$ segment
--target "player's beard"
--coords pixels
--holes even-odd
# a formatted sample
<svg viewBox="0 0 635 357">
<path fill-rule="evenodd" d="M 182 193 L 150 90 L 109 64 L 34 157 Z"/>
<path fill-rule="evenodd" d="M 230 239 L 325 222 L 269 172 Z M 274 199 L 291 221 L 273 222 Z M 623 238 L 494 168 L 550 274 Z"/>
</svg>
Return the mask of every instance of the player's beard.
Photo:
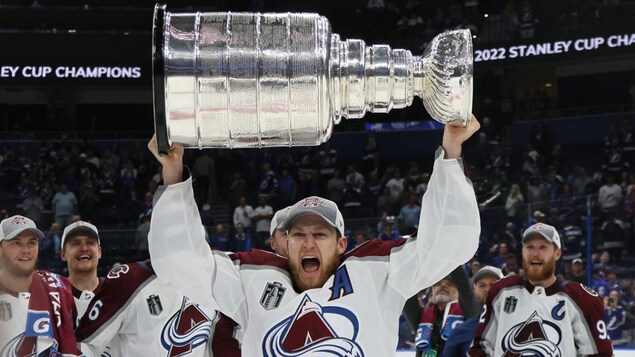
<svg viewBox="0 0 635 357">
<path fill-rule="evenodd" d="M 303 269 L 301 260 L 299 261 L 289 260 L 291 271 L 296 287 L 301 291 L 305 291 L 309 289 L 318 288 L 324 285 L 330 276 L 334 274 L 340 264 L 338 251 L 336 249 L 333 256 L 324 259 L 320 263 L 320 267 L 321 271 L 319 277 L 316 281 L 308 281 L 302 278 L 300 273 Z"/>
<path fill-rule="evenodd" d="M 555 272 L 556 261 L 555 257 L 553 257 L 544 261 L 540 271 L 534 272 L 531 268 L 530 261 L 523 259 L 523 269 L 525 273 L 527 278 L 531 281 L 537 282 L 538 281 L 543 281 L 548 279 L 553 276 L 554 276 Z"/>
<path fill-rule="evenodd" d="M 438 305 L 439 304 L 447 303 L 451 301 L 452 301 L 451 295 L 443 293 L 441 294 L 436 294 L 433 298 L 433 302 Z"/>
</svg>

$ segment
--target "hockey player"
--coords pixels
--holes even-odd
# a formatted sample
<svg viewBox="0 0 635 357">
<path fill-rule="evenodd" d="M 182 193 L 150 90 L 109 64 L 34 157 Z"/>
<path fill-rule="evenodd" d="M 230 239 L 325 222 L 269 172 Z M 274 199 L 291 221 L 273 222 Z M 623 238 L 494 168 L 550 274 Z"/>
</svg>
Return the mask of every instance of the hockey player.
<svg viewBox="0 0 635 357">
<path fill-rule="evenodd" d="M 78 340 L 82 342 L 82 350 L 89 356 L 110 356 L 114 357 L 131 356 L 223 356 L 238 357 L 240 353 L 237 341 L 233 339 L 234 323 L 216 311 L 195 305 L 186 297 L 156 279 L 149 261 L 115 266 L 104 279 L 97 276 L 97 268 L 101 253 L 98 228 L 88 222 L 78 221 L 66 227 L 63 233 L 61 259 L 67 263 L 80 322 L 76 332 Z"/>
<path fill-rule="evenodd" d="M 488 293 L 485 306 L 469 352 L 469 356 L 612 356 L 613 352 L 612 346 L 603 317 L 603 302 L 596 292 L 581 284 L 567 281 L 563 283 L 558 281 L 555 273 L 556 262 L 561 256 L 561 241 L 555 227 L 542 223 L 537 223 L 524 230 L 522 242 L 523 269 L 527 277 L 509 276 L 500 280 L 492 286 Z"/>
<path fill-rule="evenodd" d="M 277 211 L 274 215 L 271 221 L 270 226 L 270 237 L 268 241 L 271 249 L 276 253 L 284 257 L 287 257 L 287 235 L 286 231 L 282 225 L 287 215 L 288 211 L 292 206 L 289 206 Z"/>
<path fill-rule="evenodd" d="M 49 272 L 36 270 L 38 254 L 38 240 L 45 236 L 30 218 L 18 215 L 1 220 L 0 227 L 0 356 L 82 356 L 73 333 L 73 320 L 74 306 L 70 288 L 70 282 L 65 278 Z"/>
<path fill-rule="evenodd" d="M 367 356 L 389 356 L 395 352 L 399 316 L 406 299 L 439 280 L 459 265 L 470 259 L 476 250 L 480 228 L 478 208 L 471 183 L 464 175 L 460 158 L 461 146 L 480 126 L 474 117 L 469 127 L 445 126 L 442 148 L 438 150 L 429 187 L 423 199 L 421 219 L 417 237 L 386 242 L 372 240 L 343 255 L 347 244 L 342 215 L 334 202 L 318 197 L 305 198 L 291 207 L 283 224 L 288 233 L 287 244 L 289 259 L 259 250 L 229 256 L 208 249 L 193 196 L 190 178 L 183 182 L 182 147 L 176 145 L 166 157 L 158 156 L 154 139 L 148 146 L 162 164 L 165 187 L 154 207 L 150 238 L 150 253 L 158 276 L 191 296 L 194 301 L 210 305 L 216 302 L 222 311 L 239 323 L 244 331 L 242 348 L 246 356 L 334 355 Z"/>
</svg>

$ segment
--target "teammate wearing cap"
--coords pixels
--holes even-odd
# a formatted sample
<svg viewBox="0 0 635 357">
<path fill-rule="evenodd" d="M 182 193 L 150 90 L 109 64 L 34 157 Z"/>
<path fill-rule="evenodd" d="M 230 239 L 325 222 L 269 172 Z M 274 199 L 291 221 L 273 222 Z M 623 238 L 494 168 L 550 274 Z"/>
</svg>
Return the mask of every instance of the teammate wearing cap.
<svg viewBox="0 0 635 357">
<path fill-rule="evenodd" d="M 97 268 L 102 251 L 97 227 L 88 222 L 78 221 L 66 227 L 63 233 L 61 259 L 67 263 L 79 320 L 76 334 L 87 356 L 154 356 L 176 354 L 183 356 L 223 356 L 238 357 L 240 353 L 237 341 L 233 340 L 234 323 L 214 310 L 206 309 L 195 304 L 169 286 L 160 282 L 155 276 L 149 261 L 120 265 L 112 269 L 105 278 L 98 278 Z M 180 324 L 181 319 L 189 322 Z M 211 340 L 212 333 L 216 341 Z"/>
<path fill-rule="evenodd" d="M 163 167 L 164 184 L 154 207 L 150 238 L 150 253 L 158 276 L 191 295 L 194 300 L 202 304 L 218 303 L 222 311 L 239 323 L 244 333 L 242 348 L 246 356 L 324 355 L 387 356 L 394 354 L 397 344 L 398 320 L 405 300 L 434 283 L 471 258 L 476 250 L 480 228 L 478 209 L 472 185 L 463 173 L 460 157 L 461 146 L 480 126 L 474 117 L 468 128 L 446 125 L 442 145 L 434 164 L 434 172 L 423 200 L 421 218 L 417 237 L 384 242 L 379 240 L 370 241 L 345 254 L 347 243 L 342 215 L 334 202 L 318 197 L 305 198 L 291 207 L 282 226 L 287 230 L 288 260 L 280 256 L 259 250 L 228 256 L 224 253 L 210 250 L 205 241 L 203 227 L 198 216 L 190 179 L 183 182 L 182 146 L 176 144 L 167 156 L 159 156 L 154 138 L 148 146 Z"/>
<path fill-rule="evenodd" d="M 477 314 L 467 319 L 460 325 L 453 329 L 445 344 L 442 355 L 444 357 L 463 357 L 467 355 L 467 351 L 473 339 L 476 328 L 482 311 Z M 501 269 L 489 265 L 483 267 L 476 272 L 472 279 L 474 286 L 474 300 L 478 306 L 483 306 L 485 302 L 486 297 L 491 285 L 503 277 Z"/>
<path fill-rule="evenodd" d="M 29 218 L 17 215 L 2 220 L 0 224 L 0 356 L 82 356 L 73 333 L 73 322 L 74 306 L 70 288 L 70 282 L 65 278 L 49 272 L 36 270 L 38 250 L 38 240 L 44 238 L 43 234 Z"/>
<path fill-rule="evenodd" d="M 526 229 L 522 238 L 523 267 L 526 277 L 509 276 L 494 284 L 488 293 L 484 310 L 480 318 L 472 345 L 469 351 L 469 356 L 517 356 L 526 355 L 549 356 L 612 356 L 613 352 L 612 346 L 603 317 L 603 302 L 596 292 L 581 284 L 567 281 L 563 283 L 558 281 L 555 273 L 557 260 L 561 257 L 561 241 L 555 227 L 542 223 L 537 223 Z"/>
<path fill-rule="evenodd" d="M 286 258 L 288 254 L 287 249 L 287 235 L 286 231 L 282 226 L 289 210 L 292 207 L 290 206 L 277 211 L 274 215 L 271 221 L 270 226 L 270 237 L 268 242 L 272 250 L 279 255 L 280 255 Z"/>
<path fill-rule="evenodd" d="M 94 292 L 104 280 L 97 276 L 97 268 L 102 255 L 102 251 L 98 231 L 96 227 L 89 222 L 85 222 L 80 220 L 72 223 L 65 228 L 62 236 L 60 256 L 61 260 L 67 264 L 67 266 L 77 309 L 78 317 L 83 316 L 90 301 L 94 295 Z"/>
</svg>

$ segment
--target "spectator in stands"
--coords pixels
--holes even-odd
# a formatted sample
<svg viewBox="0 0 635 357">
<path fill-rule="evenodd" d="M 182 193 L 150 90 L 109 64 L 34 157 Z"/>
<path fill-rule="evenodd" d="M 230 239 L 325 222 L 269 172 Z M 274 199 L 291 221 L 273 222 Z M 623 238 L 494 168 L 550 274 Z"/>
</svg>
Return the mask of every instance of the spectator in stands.
<svg viewBox="0 0 635 357">
<path fill-rule="evenodd" d="M 62 184 L 59 191 L 54 195 L 52 202 L 52 208 L 55 219 L 61 229 L 65 228 L 70 222 L 72 215 L 76 212 L 78 203 L 77 199 L 74 193 L 69 191 L 66 184 Z"/>
<path fill-rule="evenodd" d="M 397 167 L 395 167 L 394 170 L 389 172 L 388 177 L 390 177 L 386 183 L 385 187 L 389 188 L 391 197 L 394 202 L 399 203 L 402 198 L 403 193 L 405 188 L 405 180 L 402 176 L 401 170 Z"/>
<path fill-rule="evenodd" d="M 256 220 L 256 239 L 253 245 L 254 248 L 262 249 L 266 249 L 266 243 L 270 236 L 270 231 L 271 220 L 274 214 L 273 208 L 267 204 L 267 197 L 259 197 L 259 206 L 254 209 L 253 214 L 253 219 Z M 238 225 L 235 225 L 236 229 L 238 229 Z"/>
<path fill-rule="evenodd" d="M 87 183 L 81 188 L 79 201 L 78 210 L 83 215 L 86 220 L 92 221 L 96 220 L 101 222 L 101 220 L 97 211 L 100 201 L 99 197 L 95 191 L 95 189 L 92 183 Z"/>
<path fill-rule="evenodd" d="M 380 232 L 379 239 L 386 241 L 391 241 L 396 239 L 401 236 L 397 229 L 396 218 L 393 216 L 389 216 L 385 215 L 382 219 L 379 224 L 378 231 Z"/>
<path fill-rule="evenodd" d="M 569 271 L 565 271 L 565 279 L 586 285 L 588 284 L 587 279 L 585 267 L 583 261 L 578 258 L 571 262 Z"/>
<path fill-rule="evenodd" d="M 604 275 L 609 271 L 614 270 L 615 266 L 611 264 L 611 256 L 609 252 L 607 251 L 602 251 L 600 255 L 597 263 L 595 263 L 593 269 L 594 269 L 594 273 L 600 272 Z"/>
<path fill-rule="evenodd" d="M 120 193 L 120 197 L 124 197 L 129 196 L 130 192 L 134 191 L 136 186 L 136 182 L 138 173 L 134 165 L 132 160 L 127 160 L 124 165 L 120 172 L 120 179 L 121 185 L 119 195 Z"/>
<path fill-rule="evenodd" d="M 251 221 L 255 214 L 252 206 L 247 204 L 247 198 L 244 196 L 239 199 L 239 205 L 234 209 L 233 216 L 233 223 L 234 227 L 240 223 L 244 226 L 247 231 L 251 230 L 251 225 L 252 227 Z"/>
<path fill-rule="evenodd" d="M 153 198 L 154 196 L 152 192 L 149 191 L 145 193 L 143 202 L 140 203 L 139 210 L 139 216 L 138 216 L 140 220 L 145 216 L 151 214 L 153 207 Z"/>
<path fill-rule="evenodd" d="M 383 186 L 378 174 L 377 171 L 372 171 L 370 174 L 368 179 L 365 193 L 366 193 L 365 201 L 367 210 L 367 217 L 375 217 L 380 214 L 376 211 L 376 206 L 377 200 L 381 194 L 383 190 Z"/>
<path fill-rule="evenodd" d="M 621 285 L 617 279 L 617 274 L 613 271 L 609 270 L 606 274 L 606 280 L 610 286 L 610 290 L 614 290 L 618 292 L 621 297 L 623 294 L 623 290 Z"/>
<path fill-rule="evenodd" d="M 585 167 L 580 165 L 576 165 L 573 173 L 566 179 L 571 187 L 572 195 L 580 197 L 586 194 L 586 187 L 592 182 L 592 178 L 586 173 Z"/>
<path fill-rule="evenodd" d="M 302 149 L 302 151 L 298 165 L 299 190 L 298 194 L 303 197 L 313 195 L 318 193 L 317 168 L 318 163 L 312 148 L 307 147 Z"/>
<path fill-rule="evenodd" d="M 622 204 L 623 196 L 621 187 L 615 183 L 615 177 L 612 173 L 608 173 L 605 178 L 606 181 L 605 184 L 600 187 L 598 194 L 598 204 L 601 210 L 604 220 L 615 215 Z"/>
<path fill-rule="evenodd" d="M 282 206 L 287 206 L 291 205 L 296 202 L 297 192 L 297 186 L 295 178 L 289 174 L 289 169 L 282 169 L 281 175 L 279 179 L 280 193 L 280 202 Z"/>
<path fill-rule="evenodd" d="M 627 311 L 621 303 L 620 293 L 616 290 L 611 290 L 608 295 L 604 297 L 604 302 L 605 308 L 604 315 L 604 319 L 609 336 L 614 346 L 625 345 L 628 341 L 625 335 L 626 330 L 628 326 L 626 321 Z"/>
<path fill-rule="evenodd" d="M 204 203 L 206 204 L 203 204 L 199 212 L 201 217 L 201 221 L 206 230 L 207 232 L 207 230 L 212 228 L 214 224 L 214 218 L 211 212 L 211 207 L 209 203 Z"/>
<path fill-rule="evenodd" d="M 319 169 L 318 170 L 318 188 L 320 191 L 325 189 L 326 185 L 329 180 L 334 174 L 335 168 L 337 167 L 338 155 L 338 151 L 331 147 L 331 143 L 332 142 L 328 141 L 322 145 L 317 155 Z"/>
<path fill-rule="evenodd" d="M 209 236 L 209 240 L 208 242 L 212 248 L 222 251 L 227 251 L 229 248 L 229 240 L 228 235 L 225 231 L 224 224 L 217 224 L 214 232 Z"/>
<path fill-rule="evenodd" d="M 508 244 L 504 242 L 500 242 L 497 246 L 493 246 L 490 250 L 492 253 L 497 252 L 498 254 L 491 259 L 490 264 L 499 268 L 503 267 L 507 260 L 507 256 L 512 252 L 510 252 Z"/>
<path fill-rule="evenodd" d="M 248 190 L 248 186 L 247 182 L 243 176 L 240 172 L 236 171 L 231 177 L 231 182 L 229 188 L 229 202 L 231 206 L 238 205 L 240 197 L 246 196 Z"/>
<path fill-rule="evenodd" d="M 604 164 L 602 168 L 608 172 L 612 173 L 614 175 L 619 175 L 623 171 L 630 168 L 630 163 L 626 160 L 626 156 L 621 145 L 620 146 L 619 138 L 612 138 L 609 145 L 605 151 L 605 160 Z"/>
<path fill-rule="evenodd" d="M 349 172 L 346 177 L 343 195 L 343 200 L 344 214 L 348 217 L 355 219 L 361 217 L 362 199 L 362 193 L 364 189 L 364 178 L 360 173 L 356 171 L 354 166 L 352 164 L 349 168 Z"/>
<path fill-rule="evenodd" d="M 505 205 L 505 209 L 507 214 L 507 219 L 519 225 L 520 214 L 519 216 L 519 206 L 524 202 L 524 198 L 520 190 L 519 185 L 513 184 L 508 195 L 506 199 Z"/>
<path fill-rule="evenodd" d="M 523 270 L 518 266 L 516 255 L 512 253 L 511 253 L 506 256 L 505 263 L 502 268 L 502 270 L 505 276 L 512 275 L 518 275 L 523 276 L 524 274 Z"/>
<path fill-rule="evenodd" d="M 418 203 L 418 197 L 414 194 L 410 194 L 408 197 L 408 203 L 402 207 L 399 214 L 397 218 L 402 225 L 403 229 L 402 231 L 406 234 L 409 234 L 416 231 L 418 225 L 421 212 L 421 208 Z"/>
<path fill-rule="evenodd" d="M 40 267 L 51 272 L 60 273 L 62 270 L 62 263 L 59 257 L 59 253 L 61 249 L 61 229 L 58 223 L 55 222 L 50 225 L 49 231 L 42 239 L 39 245 L 39 251 L 38 256 Z"/>
<path fill-rule="evenodd" d="M 98 192 L 100 200 L 101 207 L 107 209 L 111 209 L 115 203 L 116 192 L 119 188 L 119 183 L 118 178 L 115 173 L 111 165 L 106 162 L 102 162 L 101 172 L 99 176 L 97 181 L 98 187 Z M 111 217 L 112 213 L 107 211 L 108 217 Z"/>
<path fill-rule="evenodd" d="M 547 186 L 544 181 L 540 176 L 533 176 L 529 181 L 527 188 L 527 202 L 530 203 L 533 208 L 543 210 L 549 207 L 549 198 L 547 188 Z"/>
<path fill-rule="evenodd" d="M 345 180 L 341 178 L 340 171 L 337 167 L 333 171 L 332 176 L 327 183 L 327 193 L 326 197 L 340 205 L 342 204 L 344 197 L 344 190 L 346 186 Z"/>
<path fill-rule="evenodd" d="M 603 248 L 610 253 L 612 261 L 619 266 L 622 260 L 622 256 L 624 252 L 624 248 L 626 247 L 626 233 L 624 223 L 615 216 L 609 216 L 602 224 L 600 229 L 603 243 Z"/>
<path fill-rule="evenodd" d="M 29 218 L 35 222 L 36 226 L 40 226 L 42 223 L 42 212 L 44 208 L 43 202 L 39 195 L 38 196 L 37 188 L 31 187 L 29 190 L 29 196 L 22 201 L 21 207 L 23 211 L 25 216 Z"/>
<path fill-rule="evenodd" d="M 233 251 L 238 252 L 242 252 L 250 250 L 252 247 L 252 238 L 250 234 L 246 232 L 244 226 L 240 223 L 235 226 L 235 233 L 233 237 L 232 243 L 233 247 Z"/>
</svg>

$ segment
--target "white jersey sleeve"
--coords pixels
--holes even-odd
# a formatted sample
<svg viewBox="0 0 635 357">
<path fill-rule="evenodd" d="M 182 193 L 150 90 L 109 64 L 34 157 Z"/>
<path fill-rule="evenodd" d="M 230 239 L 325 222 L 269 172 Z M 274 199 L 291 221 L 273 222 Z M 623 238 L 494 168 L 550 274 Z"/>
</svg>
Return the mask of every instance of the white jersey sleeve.
<svg viewBox="0 0 635 357">
<path fill-rule="evenodd" d="M 247 309 L 239 272 L 227 255 L 220 252 L 212 251 L 205 239 L 205 233 L 194 198 L 191 178 L 182 182 L 167 186 L 162 186 L 158 192 L 159 198 L 155 200 L 149 234 L 149 249 L 154 270 L 160 280 L 173 286 L 199 304 L 219 310 L 243 327 L 247 319 Z M 222 291 L 222 298 L 217 300 L 215 292 Z"/>
<path fill-rule="evenodd" d="M 389 263 L 388 282 L 407 299 L 422 289 L 431 285 L 440 280 L 458 266 L 469 260 L 478 248 L 480 229 L 480 220 L 477 202 L 471 182 L 464 174 L 461 159 L 443 159 L 444 151 L 440 147 L 436 154 L 433 170 L 427 190 L 422 199 L 422 206 L 417 236 L 410 238 L 403 246 L 392 248 Z"/>
</svg>

